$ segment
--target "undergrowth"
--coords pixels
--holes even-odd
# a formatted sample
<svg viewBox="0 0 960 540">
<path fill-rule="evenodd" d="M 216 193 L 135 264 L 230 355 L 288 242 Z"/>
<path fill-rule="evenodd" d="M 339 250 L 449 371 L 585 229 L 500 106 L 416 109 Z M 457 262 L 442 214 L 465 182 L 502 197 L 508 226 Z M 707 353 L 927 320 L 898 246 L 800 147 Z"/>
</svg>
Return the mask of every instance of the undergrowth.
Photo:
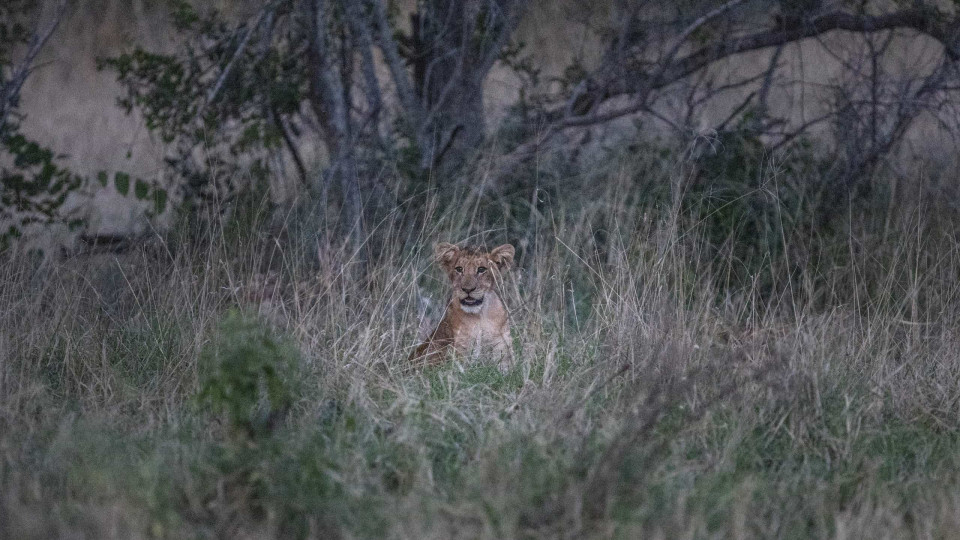
<svg viewBox="0 0 960 540">
<path fill-rule="evenodd" d="M 719 201 L 697 186 L 699 172 L 642 157 L 623 158 L 577 192 L 523 193 L 532 206 L 467 190 L 464 204 L 449 206 L 429 201 L 388 213 L 359 249 L 300 221 L 249 219 L 250 226 L 213 224 L 202 238 L 169 236 L 117 257 L 52 262 L 41 267 L 7 254 L 0 267 L 0 537 L 477 538 L 950 537 L 959 523 L 960 399 L 956 217 L 929 197 L 910 197 L 899 212 L 849 211 L 821 229 L 795 215 L 788 224 L 768 210 L 746 226 L 767 228 L 747 246 L 740 237 L 751 189 L 776 197 L 778 185 L 797 186 L 810 168 L 754 169 L 741 197 L 728 182 Z M 432 241 L 515 242 L 519 264 L 503 291 L 513 322 L 517 367 L 503 375 L 491 363 L 455 363 L 417 372 L 405 364 L 422 315 L 436 318 L 445 288 L 429 260 Z"/>
</svg>

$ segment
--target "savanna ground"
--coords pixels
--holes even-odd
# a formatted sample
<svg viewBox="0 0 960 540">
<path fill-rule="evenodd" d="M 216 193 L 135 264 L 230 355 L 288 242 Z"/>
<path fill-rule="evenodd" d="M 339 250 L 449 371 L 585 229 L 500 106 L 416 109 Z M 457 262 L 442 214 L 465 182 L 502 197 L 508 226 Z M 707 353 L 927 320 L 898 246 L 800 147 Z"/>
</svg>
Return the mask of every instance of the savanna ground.
<svg viewBox="0 0 960 540">
<path fill-rule="evenodd" d="M 948 538 L 960 531 L 960 332 L 960 223 L 949 194 L 920 172 L 905 186 L 881 182 L 865 202 L 825 217 L 804 212 L 811 172 L 768 161 L 750 186 L 730 194 L 697 191 L 697 171 L 682 158 L 637 152 L 615 158 L 586 175 L 508 197 L 429 189 L 368 227 L 360 244 L 339 242 L 325 234 L 324 214 L 311 205 L 267 216 L 256 203 L 236 207 L 198 236 L 182 226 L 126 253 L 44 262 L 7 254 L 0 267 L 0 538 L 177 538 L 730 538 Z M 494 365 L 454 363 L 427 371 L 410 370 L 404 359 L 415 344 L 426 297 L 435 318 L 447 289 L 429 259 L 433 242 L 466 240 L 492 245 L 509 240 L 518 247 L 518 266 L 502 291 L 512 312 L 518 366 L 503 376 Z"/>
</svg>

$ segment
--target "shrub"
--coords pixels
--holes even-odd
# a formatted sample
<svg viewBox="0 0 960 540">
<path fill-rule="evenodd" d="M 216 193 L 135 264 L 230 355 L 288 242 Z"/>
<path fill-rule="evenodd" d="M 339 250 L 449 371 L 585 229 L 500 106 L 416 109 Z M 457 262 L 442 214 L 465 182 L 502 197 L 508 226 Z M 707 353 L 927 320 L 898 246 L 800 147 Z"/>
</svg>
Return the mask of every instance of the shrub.
<svg viewBox="0 0 960 540">
<path fill-rule="evenodd" d="M 198 398 L 201 404 L 216 413 L 225 415 L 229 425 L 240 435 L 253 439 L 269 434 L 291 407 L 297 394 L 294 383 L 295 372 L 299 363 L 299 353 L 295 346 L 283 339 L 276 337 L 271 330 L 255 319 L 235 311 L 230 311 L 218 329 L 214 340 L 203 349 L 200 356 L 201 377 Z"/>
</svg>

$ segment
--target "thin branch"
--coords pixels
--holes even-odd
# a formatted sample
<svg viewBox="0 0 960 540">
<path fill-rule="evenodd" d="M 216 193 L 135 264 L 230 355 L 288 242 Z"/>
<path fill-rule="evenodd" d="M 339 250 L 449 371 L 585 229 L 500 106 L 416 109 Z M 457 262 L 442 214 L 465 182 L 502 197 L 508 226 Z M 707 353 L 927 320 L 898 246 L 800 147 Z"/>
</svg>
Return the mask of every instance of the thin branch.
<svg viewBox="0 0 960 540">
<path fill-rule="evenodd" d="M 743 2 L 743 0 L 731 0 L 697 19 L 684 30 L 677 39 L 674 45 L 660 62 L 661 67 L 650 80 L 656 81 L 659 80 L 670 66 L 676 55 L 691 35 L 704 25 L 731 10 L 735 7 Z"/>
<path fill-rule="evenodd" d="M 54 12 L 51 23 L 44 30 L 34 33 L 25 55 L 18 67 L 14 69 L 9 80 L 0 88 L 0 136 L 5 135 L 6 127 L 9 116 L 12 112 L 16 103 L 19 99 L 22 88 L 31 71 L 31 67 L 37 56 L 52 36 L 62 20 L 67 4 L 66 0 L 59 0 Z"/>
<path fill-rule="evenodd" d="M 810 19 L 791 20 L 777 27 L 730 39 L 718 40 L 674 61 L 663 61 L 653 74 L 638 72 L 624 74 L 622 70 L 616 70 L 616 78 L 598 86 L 604 89 L 597 104 L 621 97 L 632 96 L 630 104 L 600 113 L 569 116 L 571 108 L 569 103 L 545 114 L 549 124 L 536 138 L 519 146 L 500 163 L 504 172 L 533 156 L 536 150 L 565 129 L 599 124 L 648 110 L 646 101 L 650 91 L 662 89 L 695 73 L 720 60 L 747 52 L 775 47 L 838 30 L 869 33 L 898 29 L 911 29 L 934 38 L 943 45 L 946 57 L 951 62 L 960 59 L 960 48 L 958 44 L 960 20 L 955 19 L 945 23 L 940 20 L 944 16 L 936 10 L 919 7 L 900 10 L 892 13 L 877 16 L 857 15 L 840 11 L 829 12 Z M 729 2 L 693 22 L 684 32 L 687 36 L 711 19 L 736 6 L 738 2 Z M 664 57 L 669 60 L 679 51 L 679 40 Z M 601 66 L 597 71 L 603 71 L 607 67 Z"/>
<path fill-rule="evenodd" d="M 886 30 L 911 29 L 932 37 L 942 44 L 948 57 L 960 60 L 960 47 L 958 43 L 960 20 L 953 20 L 946 24 L 941 21 L 943 14 L 928 8 L 910 8 L 878 16 L 858 15 L 840 11 L 834 11 L 809 19 L 790 20 L 776 27 L 738 37 L 718 40 L 674 61 L 668 54 L 653 74 L 637 70 L 624 72 L 623 68 L 614 71 L 598 88 L 602 89 L 602 99 L 607 100 L 620 96 L 648 92 L 661 89 L 689 76 L 720 60 L 747 52 L 780 46 L 807 38 L 814 37 L 836 30 L 873 33 Z M 554 119 L 562 116 L 562 110 L 550 114 Z M 604 70 L 604 65 L 597 72 Z"/>
<path fill-rule="evenodd" d="M 352 31 L 359 39 L 360 50 L 362 61 L 362 71 L 364 79 L 366 100 L 371 110 L 371 114 L 376 120 L 383 107 L 383 102 L 381 88 L 375 71 L 376 67 L 372 52 L 373 41 L 368 24 L 363 20 L 363 16 L 358 7 L 357 3 L 351 0 L 342 1 Z"/>
<path fill-rule="evenodd" d="M 671 66 L 674 59 L 690 37 L 700 28 L 743 3 L 744 0 L 731 0 L 696 19 L 684 29 L 657 64 L 658 68 L 652 75 L 632 76 L 624 72 L 621 51 L 606 60 L 592 77 L 588 77 L 585 81 L 589 86 L 589 81 L 605 81 L 597 86 L 592 93 L 592 105 L 583 110 L 575 111 L 580 113 L 593 112 L 605 100 L 616 94 L 636 94 L 638 101 L 646 101 L 651 91 L 657 89 L 649 83 L 660 80 Z M 582 84 L 575 89 L 574 96 L 568 99 L 565 110 L 567 117 L 577 109 L 576 104 L 580 97 L 575 94 L 586 94 Z M 635 19 L 631 17 L 625 22 L 625 26 L 631 24 Z M 610 90 L 618 83 L 621 87 L 616 90 Z M 626 34 L 625 30 L 621 33 Z"/>
<path fill-rule="evenodd" d="M 374 0 L 373 5 L 374 24 L 377 31 L 377 39 L 385 61 L 397 90 L 398 96 L 402 105 L 409 115 L 418 123 L 422 120 L 423 114 L 419 101 L 416 97 L 409 73 L 405 67 L 399 53 L 396 41 L 393 37 L 391 28 L 382 1 Z"/>
<path fill-rule="evenodd" d="M 325 119 L 333 129 L 331 135 L 337 138 L 348 137 L 349 122 L 347 117 L 349 113 L 347 105 L 344 101 L 344 91 L 342 82 L 336 75 L 330 60 L 333 56 L 327 47 L 328 25 L 326 14 L 328 7 L 326 0 L 313 0 L 312 5 L 313 26 L 312 45 L 314 72 L 311 77 L 314 90 L 314 99 L 321 107 L 317 112 L 325 112 Z"/>
<path fill-rule="evenodd" d="M 754 92 L 750 92 L 738 106 L 734 108 L 732 112 L 716 127 L 716 131 L 720 132 L 725 131 L 727 126 L 750 105 L 757 93 L 755 90 Z"/>
<path fill-rule="evenodd" d="M 272 121 L 280 133 L 285 144 L 290 153 L 299 176 L 304 187 L 308 187 L 309 183 L 306 168 L 301 157 L 291 134 L 280 114 L 271 106 L 269 113 Z"/>
<path fill-rule="evenodd" d="M 781 148 L 797 137 L 806 132 L 810 127 L 828 120 L 837 114 L 833 111 L 827 113 L 806 121 L 791 131 L 778 133 L 769 133 L 769 135 L 783 137 L 777 142 L 768 148 L 768 152 L 772 153 Z"/>
<path fill-rule="evenodd" d="M 953 60 L 947 57 L 936 70 L 925 79 L 923 84 L 916 90 L 911 98 L 903 101 L 897 112 L 896 120 L 885 136 L 877 143 L 872 146 L 870 151 L 856 163 L 846 176 L 849 182 L 860 177 L 872 169 L 880 158 L 891 150 L 894 145 L 898 142 L 917 116 L 923 109 L 926 103 L 922 98 L 927 95 L 938 90 L 940 85 L 948 76 L 954 64 Z"/>
<path fill-rule="evenodd" d="M 960 50 L 957 45 L 956 21 L 944 27 L 938 20 L 942 15 L 930 9 L 912 8 L 888 14 L 875 16 L 857 15 L 838 11 L 827 13 L 809 20 L 797 21 L 793 26 L 770 29 L 738 38 L 718 41 L 702 48 L 680 59 L 663 71 L 662 75 L 653 79 L 651 83 L 656 88 L 685 77 L 723 58 L 751 51 L 777 46 L 837 30 L 872 33 L 884 30 L 901 29 L 912 29 L 930 36 L 944 44 L 946 54 L 952 59 L 960 59 Z"/>
<path fill-rule="evenodd" d="M 506 7 L 502 8 L 502 12 L 503 26 L 498 33 L 496 37 L 488 47 L 486 53 L 479 63 L 478 72 L 485 75 L 493 66 L 500 57 L 501 52 L 516 29 L 519 23 L 521 14 L 526 4 L 526 0 L 509 0 Z"/>
<path fill-rule="evenodd" d="M 779 60 L 785 46 L 781 45 L 776 48 L 770 60 L 769 66 L 765 74 L 763 83 L 758 94 L 758 104 L 761 118 L 766 116 L 768 112 L 768 102 L 769 92 L 773 84 L 775 74 L 779 66 Z"/>
<path fill-rule="evenodd" d="M 200 107 L 194 117 L 194 120 L 199 119 L 205 110 L 218 96 L 225 82 L 231 73 L 238 60 L 244 52 L 252 36 L 257 30 L 267 14 L 274 9 L 272 2 L 266 7 L 262 9 L 258 12 L 254 21 L 247 29 L 243 37 L 231 57 L 213 86 L 208 93 L 205 101 Z"/>
<path fill-rule="evenodd" d="M 768 72 L 764 71 L 756 75 L 749 76 L 743 79 L 709 88 L 704 94 L 691 103 L 695 106 L 700 106 L 721 94 L 741 89 L 765 78 Z"/>
</svg>

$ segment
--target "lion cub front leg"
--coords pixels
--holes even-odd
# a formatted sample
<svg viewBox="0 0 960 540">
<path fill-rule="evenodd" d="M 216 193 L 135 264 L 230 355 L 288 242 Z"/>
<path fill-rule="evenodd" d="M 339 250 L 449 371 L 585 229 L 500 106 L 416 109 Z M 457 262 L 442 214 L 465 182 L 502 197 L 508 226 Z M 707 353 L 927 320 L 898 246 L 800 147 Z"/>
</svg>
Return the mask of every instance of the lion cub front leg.
<svg viewBox="0 0 960 540">
<path fill-rule="evenodd" d="M 495 351 L 499 356 L 498 368 L 501 374 L 507 374 L 516 364 L 516 360 L 513 349 L 509 326 L 502 331 L 496 346 Z"/>
</svg>

